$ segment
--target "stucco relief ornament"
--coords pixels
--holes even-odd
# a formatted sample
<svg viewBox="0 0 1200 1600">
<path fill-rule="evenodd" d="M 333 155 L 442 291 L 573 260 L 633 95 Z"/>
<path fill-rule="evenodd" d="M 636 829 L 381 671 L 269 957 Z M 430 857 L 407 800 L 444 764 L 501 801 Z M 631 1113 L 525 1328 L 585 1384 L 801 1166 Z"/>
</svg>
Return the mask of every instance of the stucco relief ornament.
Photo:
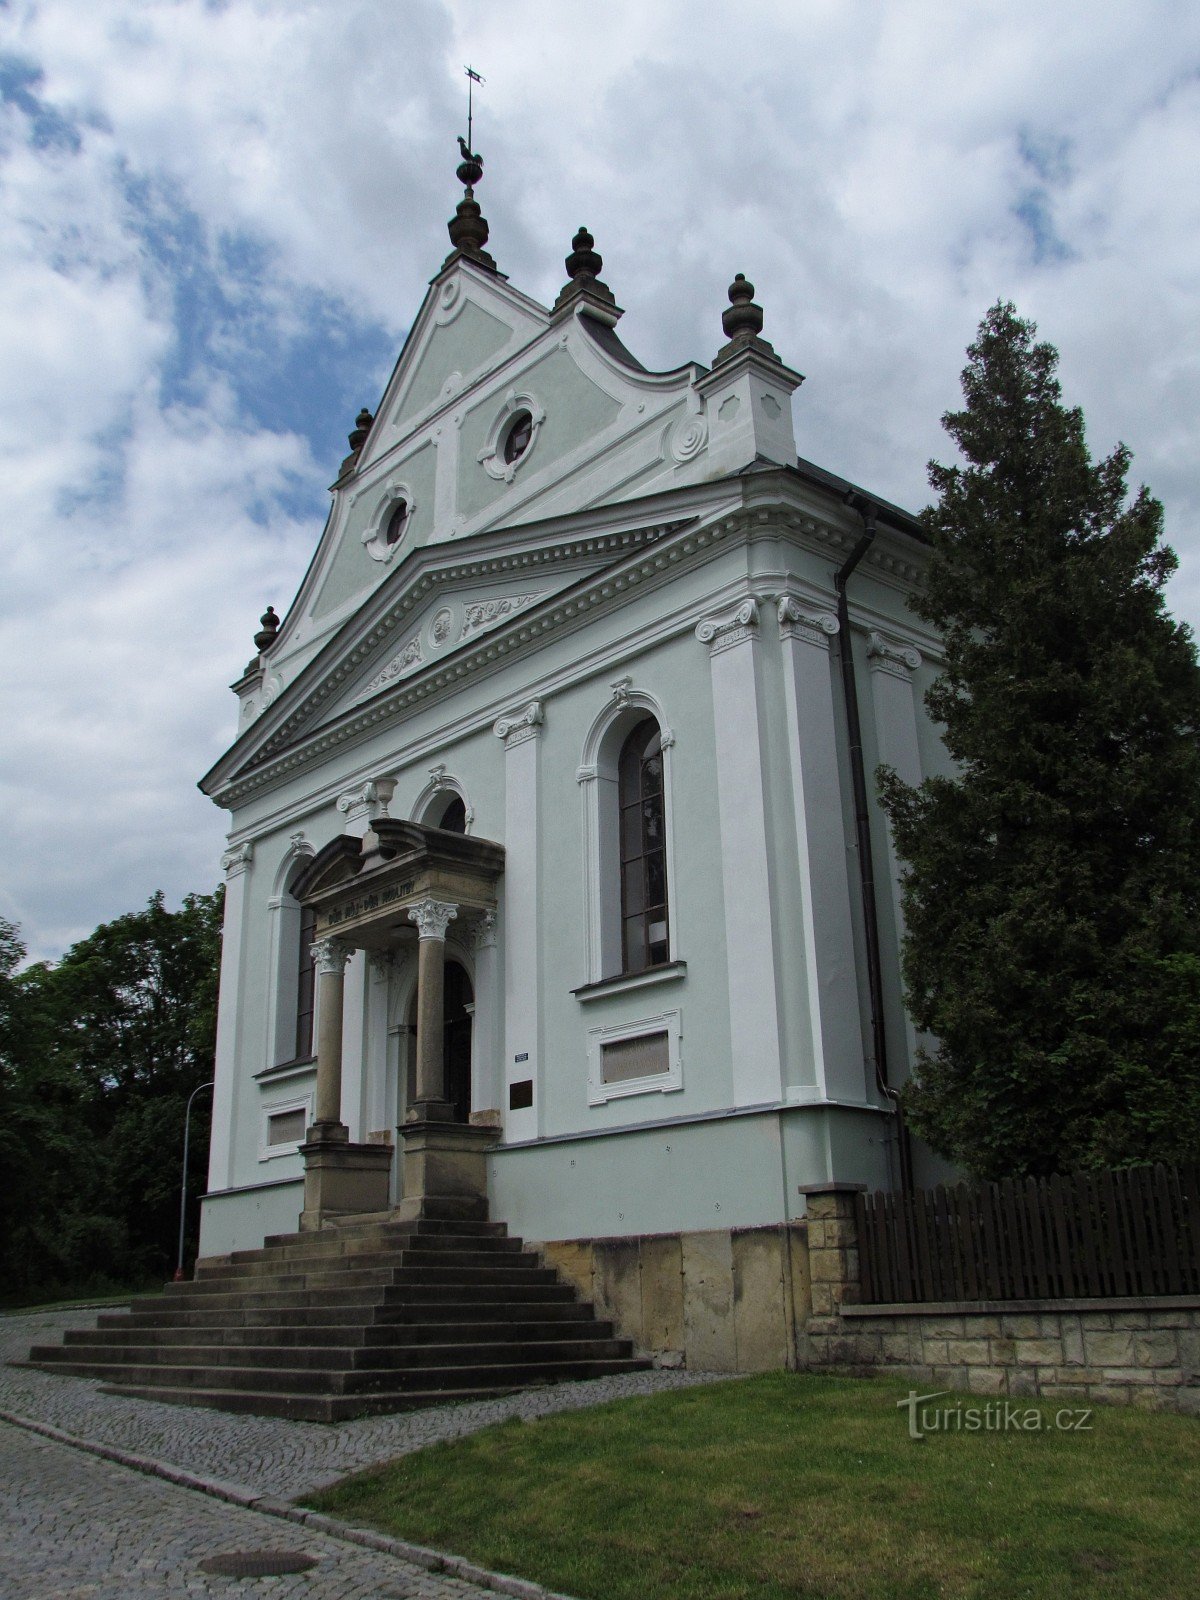
<svg viewBox="0 0 1200 1600">
<path fill-rule="evenodd" d="M 693 416 L 683 419 L 672 432 L 670 448 L 672 456 L 677 463 L 685 463 L 700 453 L 707 443 L 708 431 L 706 422 L 702 416 Z"/>
<path fill-rule="evenodd" d="M 715 655 L 754 637 L 757 632 L 759 603 L 753 596 L 749 596 L 727 610 L 703 619 L 695 631 L 697 639 L 708 646 L 710 655 Z"/>
<path fill-rule="evenodd" d="M 221 866 L 227 879 L 231 879 L 246 871 L 250 865 L 253 857 L 253 842 L 245 841 L 224 853 L 221 858 Z"/>
<path fill-rule="evenodd" d="M 432 939 L 445 941 L 448 923 L 458 917 L 458 906 L 451 903 L 437 901 L 430 898 L 408 907 L 408 920 L 417 925 L 420 940 Z"/>
<path fill-rule="evenodd" d="M 922 665 L 922 656 L 915 647 L 890 640 L 880 633 L 873 630 L 869 635 L 867 654 L 872 669 L 908 682 L 912 673 Z"/>
<path fill-rule="evenodd" d="M 372 679 L 363 692 L 364 698 L 387 686 L 388 684 L 422 664 L 423 659 L 419 636 L 414 635 L 401 649 L 393 659 Z"/>
<path fill-rule="evenodd" d="M 512 748 L 530 738 L 536 737 L 540 728 L 544 723 L 544 712 L 542 702 L 535 700 L 528 703 L 522 711 L 501 717 L 494 725 L 494 733 L 504 740 L 507 748 Z"/>
<path fill-rule="evenodd" d="M 475 631 L 492 623 L 501 621 L 527 608 L 544 597 L 545 592 L 529 594 L 497 597 L 484 600 L 468 602 L 464 607 L 464 625 L 462 631 L 464 637 Z"/>
<path fill-rule="evenodd" d="M 497 919 L 497 913 L 493 910 L 484 910 L 474 924 L 471 935 L 471 945 L 476 950 L 492 947 L 496 945 Z"/>
<path fill-rule="evenodd" d="M 840 626 L 837 617 L 829 613 L 808 610 L 793 596 L 785 595 L 778 601 L 778 618 L 781 635 L 785 637 L 797 638 L 821 648 L 828 649 L 831 638 L 839 632 Z"/>
<path fill-rule="evenodd" d="M 434 616 L 430 629 L 430 640 L 433 645 L 440 646 L 448 640 L 451 632 L 453 621 L 453 616 L 449 608 L 443 608 Z"/>
</svg>

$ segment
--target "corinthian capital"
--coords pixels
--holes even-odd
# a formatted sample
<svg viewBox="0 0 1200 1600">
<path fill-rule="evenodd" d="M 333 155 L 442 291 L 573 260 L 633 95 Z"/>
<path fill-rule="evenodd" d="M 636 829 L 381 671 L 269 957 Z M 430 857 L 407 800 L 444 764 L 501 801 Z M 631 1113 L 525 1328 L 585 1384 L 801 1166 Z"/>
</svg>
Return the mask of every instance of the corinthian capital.
<svg viewBox="0 0 1200 1600">
<path fill-rule="evenodd" d="M 427 898 L 408 908 L 408 919 L 417 925 L 420 940 L 433 939 L 444 941 L 449 922 L 457 918 L 459 909 L 456 905 Z"/>
<path fill-rule="evenodd" d="M 322 975 L 329 974 L 338 975 L 342 973 L 353 951 L 353 947 L 344 941 L 336 938 L 328 937 L 315 941 L 311 947 L 311 953 L 316 971 Z"/>
</svg>

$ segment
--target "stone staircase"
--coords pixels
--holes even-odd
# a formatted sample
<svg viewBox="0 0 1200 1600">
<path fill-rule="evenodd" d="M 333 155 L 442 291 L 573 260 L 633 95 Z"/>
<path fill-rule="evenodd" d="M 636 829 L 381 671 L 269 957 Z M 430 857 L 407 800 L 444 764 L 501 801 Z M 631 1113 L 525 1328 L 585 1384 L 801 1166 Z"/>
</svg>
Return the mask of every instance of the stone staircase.
<svg viewBox="0 0 1200 1600">
<path fill-rule="evenodd" d="M 193 1281 L 168 1284 L 163 1294 L 122 1313 L 100 1315 L 96 1329 L 68 1331 L 61 1346 L 35 1346 L 27 1363 L 42 1370 L 104 1380 L 105 1393 L 322 1422 L 503 1394 L 536 1385 L 643 1369 L 649 1366 L 574 1290 L 498 1222 L 429 1218 L 400 1222 L 385 1214 L 317 1231 L 271 1237 L 262 1248 L 199 1260 Z"/>
</svg>

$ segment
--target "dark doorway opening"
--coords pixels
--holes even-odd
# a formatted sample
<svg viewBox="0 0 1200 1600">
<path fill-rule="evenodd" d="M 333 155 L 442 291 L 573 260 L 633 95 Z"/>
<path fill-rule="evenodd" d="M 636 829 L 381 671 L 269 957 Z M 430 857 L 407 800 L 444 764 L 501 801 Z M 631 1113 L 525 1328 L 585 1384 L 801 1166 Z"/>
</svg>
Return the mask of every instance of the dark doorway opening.
<svg viewBox="0 0 1200 1600">
<path fill-rule="evenodd" d="M 444 1069 L 442 1096 L 453 1106 L 455 1122 L 469 1123 L 471 1104 L 471 1067 L 472 1013 L 467 1009 L 474 1001 L 473 988 L 467 972 L 459 962 L 448 958 L 444 970 L 443 1026 L 444 1032 L 443 1053 Z M 410 1009 L 411 1046 L 407 1076 L 407 1105 L 412 1106 L 416 1096 L 416 995 Z"/>
</svg>

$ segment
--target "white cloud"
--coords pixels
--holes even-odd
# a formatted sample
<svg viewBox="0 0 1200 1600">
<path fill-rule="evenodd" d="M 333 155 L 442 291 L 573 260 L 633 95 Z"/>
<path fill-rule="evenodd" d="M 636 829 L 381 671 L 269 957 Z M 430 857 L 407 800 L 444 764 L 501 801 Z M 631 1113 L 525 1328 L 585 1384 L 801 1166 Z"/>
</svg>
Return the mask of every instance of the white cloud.
<svg viewBox="0 0 1200 1600">
<path fill-rule="evenodd" d="M 755 279 L 775 348 L 809 377 L 796 408 L 802 451 L 903 504 L 923 503 L 925 459 L 949 452 L 937 418 L 955 403 L 964 348 L 989 303 L 1008 295 L 1062 351 L 1065 393 L 1084 407 L 1098 454 L 1123 437 L 1135 451 L 1134 473 L 1164 498 L 1183 569 L 1172 591 L 1177 611 L 1199 621 L 1197 264 L 1200 12 L 1181 3 L 951 5 L 948 0 L 749 0 L 733 10 L 706 0 L 512 1 L 360 0 L 25 0 L 0 10 L 0 53 L 26 66 L 0 116 L 0 450 L 7 495 L 0 535 L 0 628 L 10 725 L 4 798 L 15 844 L 0 901 L 45 953 L 164 887 L 174 896 L 212 882 L 223 819 L 192 786 L 234 730 L 226 684 L 242 666 L 261 605 L 284 605 L 320 533 L 321 496 L 351 417 L 317 398 L 332 431 L 327 457 L 315 463 L 298 430 L 254 399 L 281 348 L 319 354 L 306 327 L 314 299 L 400 338 L 445 250 L 467 59 L 484 72 L 475 137 L 488 162 L 481 194 L 500 266 L 529 293 L 553 297 L 575 226 L 592 226 L 636 353 L 662 367 L 716 351 L 725 286 L 736 269 Z M 253 272 L 220 265 L 254 248 L 262 257 Z M 379 371 L 363 371 L 357 394 L 370 403 Z"/>
</svg>

